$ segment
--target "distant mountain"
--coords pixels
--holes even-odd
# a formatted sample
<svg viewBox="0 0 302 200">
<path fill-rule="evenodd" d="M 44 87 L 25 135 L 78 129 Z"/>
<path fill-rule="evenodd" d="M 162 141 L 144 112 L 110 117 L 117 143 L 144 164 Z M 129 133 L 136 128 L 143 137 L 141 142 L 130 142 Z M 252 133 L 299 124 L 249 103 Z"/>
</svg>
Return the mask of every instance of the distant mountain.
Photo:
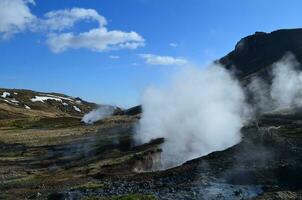
<svg viewBox="0 0 302 200">
<path fill-rule="evenodd" d="M 217 61 L 224 65 L 228 69 L 233 69 L 238 77 L 243 80 L 247 80 L 253 76 L 260 76 L 265 77 L 269 76 L 270 66 L 274 63 L 279 60 L 288 52 L 290 52 L 294 54 L 299 62 L 302 63 L 302 29 L 286 29 L 270 32 L 272 33 L 257 32 L 240 40 L 236 45 L 234 50 L 222 58 Z"/>
<path fill-rule="evenodd" d="M 50 93 L 38 92 L 29 90 L 15 89 L 6 89 L 0 88 L 0 119 L 11 119 L 27 117 L 82 117 L 86 113 L 97 107 L 97 104 L 84 101 L 84 100 L 57 93 Z"/>
</svg>

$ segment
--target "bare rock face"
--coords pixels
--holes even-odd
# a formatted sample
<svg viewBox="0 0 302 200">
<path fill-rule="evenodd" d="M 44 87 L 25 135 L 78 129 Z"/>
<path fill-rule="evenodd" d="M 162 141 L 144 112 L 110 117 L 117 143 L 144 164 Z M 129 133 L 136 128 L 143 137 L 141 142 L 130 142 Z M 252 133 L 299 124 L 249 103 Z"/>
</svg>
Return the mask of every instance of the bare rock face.
<svg viewBox="0 0 302 200">
<path fill-rule="evenodd" d="M 299 62 L 302 63 L 302 29 L 286 29 L 270 32 L 272 33 L 257 32 L 253 35 L 248 36 L 240 40 L 236 45 L 234 50 L 222 58 L 217 61 L 224 65 L 228 69 L 233 69 L 238 77 L 242 79 L 246 78 L 254 74 L 257 74 L 269 79 L 269 75 L 268 71 L 271 65 L 282 58 L 288 51 L 294 54 Z"/>
</svg>

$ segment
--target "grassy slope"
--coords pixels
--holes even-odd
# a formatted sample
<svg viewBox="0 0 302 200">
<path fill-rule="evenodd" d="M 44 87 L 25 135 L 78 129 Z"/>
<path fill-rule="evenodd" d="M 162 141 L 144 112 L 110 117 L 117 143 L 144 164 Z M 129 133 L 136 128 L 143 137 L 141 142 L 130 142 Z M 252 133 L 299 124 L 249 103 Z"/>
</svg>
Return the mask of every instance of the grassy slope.
<svg viewBox="0 0 302 200">
<path fill-rule="evenodd" d="M 81 123 L 80 119 L 68 117 L 60 118 L 31 118 L 16 120 L 2 120 L 0 131 L 0 197 L 7 199 L 34 197 L 41 194 L 39 198 L 44 199 L 51 193 L 65 191 L 74 188 L 97 187 L 103 184 L 93 178 L 97 174 L 101 173 L 106 174 L 131 174 L 135 160 L 146 152 L 156 148 L 157 145 L 147 146 L 138 150 L 132 149 L 131 144 L 132 137 L 131 128 L 133 124 L 138 118 L 135 116 L 115 116 L 106 119 L 93 126 L 87 126 Z M 142 199 L 135 196 L 127 198 L 113 197 L 109 199 Z"/>
</svg>

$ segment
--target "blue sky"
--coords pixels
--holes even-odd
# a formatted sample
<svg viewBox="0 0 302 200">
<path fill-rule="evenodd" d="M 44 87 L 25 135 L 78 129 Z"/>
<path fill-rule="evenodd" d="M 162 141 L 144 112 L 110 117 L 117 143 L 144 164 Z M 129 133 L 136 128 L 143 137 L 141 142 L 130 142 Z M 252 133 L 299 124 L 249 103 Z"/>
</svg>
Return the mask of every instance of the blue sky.
<svg viewBox="0 0 302 200">
<path fill-rule="evenodd" d="M 227 1 L 215 0 L 73 0 L 0 0 L 0 36 L 2 36 L 0 43 L 0 87 L 11 88 L 23 88 L 41 91 L 49 91 L 65 93 L 74 96 L 78 96 L 86 100 L 102 103 L 114 104 L 126 107 L 137 105 L 141 94 L 147 86 L 163 84 L 171 74 L 186 64 L 192 64 L 202 67 L 208 62 L 224 55 L 233 49 L 237 41 L 243 37 L 258 31 L 270 32 L 277 29 L 302 27 L 301 1 L 297 0 L 288 1 L 258 0 L 231 0 Z M 88 32 L 93 29 L 103 28 L 107 30 L 105 37 L 113 31 L 118 31 L 123 34 L 124 41 L 108 47 L 99 46 L 105 39 L 100 36 L 97 40 L 92 41 L 79 43 L 79 38 L 75 37 L 62 47 L 63 42 L 56 39 L 52 46 L 47 42 L 49 38 L 57 37 L 61 34 L 71 33 L 75 36 Z M 91 9 L 95 10 L 88 20 L 74 15 L 79 20 L 69 26 L 65 25 L 61 30 L 52 28 L 55 24 L 45 25 L 48 18 L 44 15 L 50 12 L 65 11 L 61 17 L 66 17 L 72 8 L 80 8 L 84 11 Z M 1 5 L 8 1 L 15 1 L 16 4 L 9 6 L 9 14 L 1 13 Z M 28 8 L 27 13 L 23 13 L 16 9 L 19 3 Z M 21 13 L 25 16 L 21 21 L 11 19 L 14 17 L 20 19 Z M 31 20 L 24 22 L 26 16 L 30 16 Z M 105 18 L 107 23 L 100 22 L 101 17 Z M 130 43 L 135 46 L 127 47 L 125 43 Z M 122 38 L 117 37 L 115 41 Z"/>
</svg>

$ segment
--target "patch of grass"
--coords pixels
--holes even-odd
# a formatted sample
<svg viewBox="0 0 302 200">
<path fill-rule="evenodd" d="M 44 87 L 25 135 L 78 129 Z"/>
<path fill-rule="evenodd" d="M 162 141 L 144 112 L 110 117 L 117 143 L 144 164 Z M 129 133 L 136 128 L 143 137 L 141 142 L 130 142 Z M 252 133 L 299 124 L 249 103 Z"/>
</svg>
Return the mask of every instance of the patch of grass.
<svg viewBox="0 0 302 200">
<path fill-rule="evenodd" d="M 80 120 L 76 118 L 66 117 L 60 117 L 58 118 L 51 118 L 31 119 L 27 119 L 17 120 L 13 121 L 11 125 L 16 128 L 22 129 L 39 128 L 50 129 L 59 128 L 72 127 L 76 126 L 81 125 L 81 124 Z"/>
<path fill-rule="evenodd" d="M 26 124 L 29 124 L 36 119 L 32 118 L 29 118 L 25 119 L 25 118 L 23 119 L 16 119 L 12 120 L 14 119 L 6 120 L 0 120 L 0 127 L 4 127 L 17 128 L 22 129 L 27 127 L 28 125 Z"/>
<path fill-rule="evenodd" d="M 31 175 L 24 177 L 16 179 L 15 179 L 4 181 L 0 183 L 0 190 L 5 189 L 15 188 L 28 187 L 32 187 L 38 185 L 42 179 L 43 178 L 35 175 Z"/>
<path fill-rule="evenodd" d="M 43 118 L 36 122 L 32 124 L 32 128 L 41 128 L 39 127 L 46 128 L 62 128 L 78 126 L 84 124 L 82 123 L 81 123 L 80 119 L 76 118 L 68 117 L 61 117 L 57 118 Z"/>
<path fill-rule="evenodd" d="M 56 118 L 27 118 L 11 120 L 0 120 L 0 126 L 5 127 L 9 127 L 17 129 L 30 129 L 34 128 L 49 129 L 72 127 L 83 125 L 83 123 L 79 120 L 81 119 L 70 117 L 58 117 Z"/>
</svg>

